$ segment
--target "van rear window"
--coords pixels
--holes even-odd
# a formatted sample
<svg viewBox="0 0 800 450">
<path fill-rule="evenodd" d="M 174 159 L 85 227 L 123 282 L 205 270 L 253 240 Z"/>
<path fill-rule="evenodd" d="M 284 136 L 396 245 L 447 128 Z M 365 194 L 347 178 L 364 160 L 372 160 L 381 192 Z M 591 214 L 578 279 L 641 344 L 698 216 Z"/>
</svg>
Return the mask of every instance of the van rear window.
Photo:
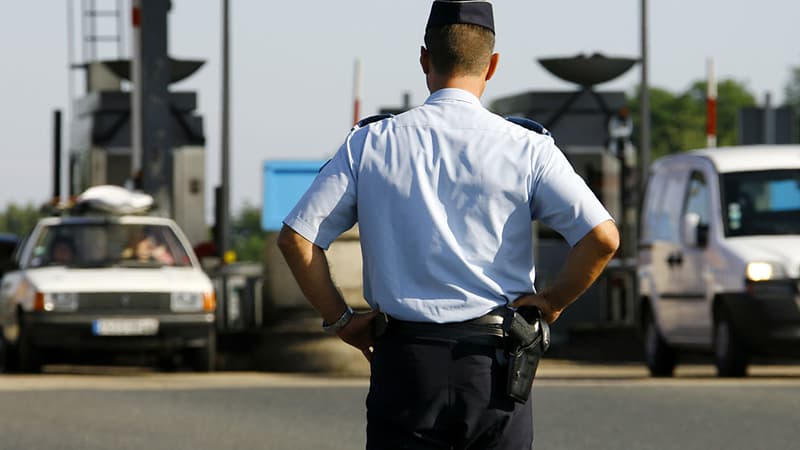
<svg viewBox="0 0 800 450">
<path fill-rule="evenodd" d="M 728 173 L 721 176 L 723 191 L 722 202 L 726 236 L 800 234 L 800 169 L 780 170 Z"/>
</svg>

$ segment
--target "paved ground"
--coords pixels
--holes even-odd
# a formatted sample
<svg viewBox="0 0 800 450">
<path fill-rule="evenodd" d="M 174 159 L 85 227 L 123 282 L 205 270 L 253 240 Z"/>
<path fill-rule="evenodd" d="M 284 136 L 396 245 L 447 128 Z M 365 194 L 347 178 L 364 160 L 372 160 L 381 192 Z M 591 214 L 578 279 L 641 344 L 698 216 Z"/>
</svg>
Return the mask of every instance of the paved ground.
<svg viewBox="0 0 800 450">
<path fill-rule="evenodd" d="M 364 401 L 368 384 L 365 377 L 330 377 L 290 374 L 231 372 L 202 375 L 187 373 L 165 374 L 137 368 L 50 366 L 47 374 L 32 376 L 0 375 L 0 448 L 5 449 L 196 449 L 355 449 L 364 447 Z M 754 366 L 748 379 L 724 380 L 715 379 L 712 367 L 703 365 L 681 367 L 675 379 L 651 379 L 639 365 L 598 365 L 546 360 L 534 386 L 534 415 L 537 448 L 556 449 L 784 449 L 796 447 L 796 421 L 800 403 L 800 366 Z"/>
</svg>

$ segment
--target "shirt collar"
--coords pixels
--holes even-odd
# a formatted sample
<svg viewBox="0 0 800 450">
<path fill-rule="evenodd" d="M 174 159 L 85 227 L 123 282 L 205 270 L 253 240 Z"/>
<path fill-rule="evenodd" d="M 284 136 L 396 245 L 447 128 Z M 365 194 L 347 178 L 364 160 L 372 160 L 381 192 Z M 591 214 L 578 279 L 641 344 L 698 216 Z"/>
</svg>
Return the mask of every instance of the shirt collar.
<svg viewBox="0 0 800 450">
<path fill-rule="evenodd" d="M 468 91 L 456 88 L 443 88 L 436 91 L 429 96 L 425 103 L 429 104 L 442 102 L 455 101 L 465 102 L 473 105 L 482 106 L 478 97 Z"/>
</svg>

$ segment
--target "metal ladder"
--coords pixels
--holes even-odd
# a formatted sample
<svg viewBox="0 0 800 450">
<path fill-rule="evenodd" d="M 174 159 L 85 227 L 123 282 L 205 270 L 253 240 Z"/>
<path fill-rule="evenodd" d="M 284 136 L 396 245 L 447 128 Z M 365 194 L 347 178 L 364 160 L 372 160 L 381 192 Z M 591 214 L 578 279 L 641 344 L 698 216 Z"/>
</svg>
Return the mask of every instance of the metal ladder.
<svg viewBox="0 0 800 450">
<path fill-rule="evenodd" d="M 126 54 L 124 34 L 125 27 L 123 11 L 125 0 L 81 0 L 80 9 L 80 23 L 82 59 L 83 64 L 96 61 L 100 57 L 108 58 L 109 46 L 116 45 L 115 59 L 122 59 Z M 100 55 L 101 50 L 108 53 Z"/>
</svg>

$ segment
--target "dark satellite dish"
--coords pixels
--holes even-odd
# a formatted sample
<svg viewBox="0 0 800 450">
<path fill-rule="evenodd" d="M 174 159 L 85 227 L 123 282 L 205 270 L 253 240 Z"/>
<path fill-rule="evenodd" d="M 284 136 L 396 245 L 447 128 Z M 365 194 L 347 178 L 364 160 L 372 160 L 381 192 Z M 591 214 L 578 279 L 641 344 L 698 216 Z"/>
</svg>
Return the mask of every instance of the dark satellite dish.
<svg viewBox="0 0 800 450">
<path fill-rule="evenodd" d="M 174 83 L 182 80 L 188 77 L 197 71 L 205 62 L 201 60 L 180 60 L 169 57 L 170 65 L 170 83 Z M 109 60 L 102 62 L 110 71 L 120 78 L 130 81 L 130 72 L 131 60 Z"/>
<path fill-rule="evenodd" d="M 588 57 L 582 54 L 574 57 L 548 58 L 541 58 L 537 61 L 553 75 L 564 80 L 588 87 L 615 79 L 629 70 L 639 59 L 606 57 L 598 52 Z"/>
</svg>

